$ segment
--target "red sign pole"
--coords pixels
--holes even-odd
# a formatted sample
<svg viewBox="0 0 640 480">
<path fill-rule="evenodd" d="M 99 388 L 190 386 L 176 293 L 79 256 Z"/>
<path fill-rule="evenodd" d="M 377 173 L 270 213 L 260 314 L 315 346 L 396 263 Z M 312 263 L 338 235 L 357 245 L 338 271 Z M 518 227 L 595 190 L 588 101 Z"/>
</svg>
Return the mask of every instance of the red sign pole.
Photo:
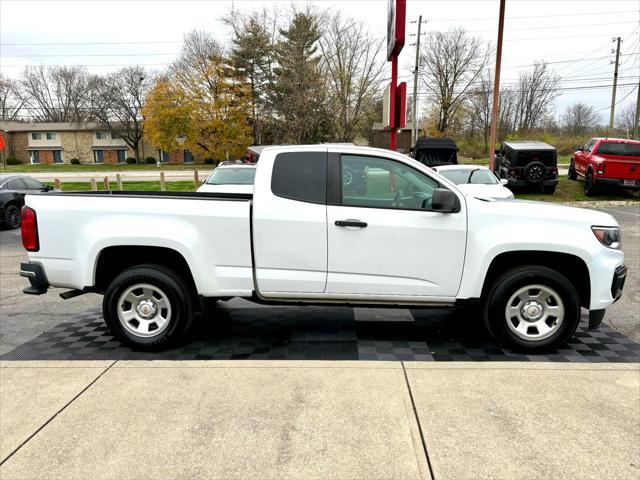
<svg viewBox="0 0 640 480">
<path fill-rule="evenodd" d="M 389 111 L 390 118 L 389 120 L 390 128 L 389 149 L 395 151 L 396 149 L 397 129 L 396 120 L 396 111 L 397 107 L 396 103 L 397 95 L 397 72 L 398 56 L 394 54 L 391 59 L 391 68 L 392 72 L 391 75 Z"/>
</svg>

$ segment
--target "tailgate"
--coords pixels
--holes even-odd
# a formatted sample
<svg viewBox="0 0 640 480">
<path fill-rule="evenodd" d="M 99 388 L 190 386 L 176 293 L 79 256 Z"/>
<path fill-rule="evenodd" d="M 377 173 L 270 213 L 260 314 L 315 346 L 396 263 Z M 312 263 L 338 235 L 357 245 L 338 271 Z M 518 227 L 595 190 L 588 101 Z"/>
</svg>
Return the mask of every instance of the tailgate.
<svg viewBox="0 0 640 480">
<path fill-rule="evenodd" d="M 605 170 L 602 176 L 607 178 L 640 180 L 640 158 L 636 159 L 610 159 L 606 158 L 604 162 L 605 166 Z"/>
</svg>

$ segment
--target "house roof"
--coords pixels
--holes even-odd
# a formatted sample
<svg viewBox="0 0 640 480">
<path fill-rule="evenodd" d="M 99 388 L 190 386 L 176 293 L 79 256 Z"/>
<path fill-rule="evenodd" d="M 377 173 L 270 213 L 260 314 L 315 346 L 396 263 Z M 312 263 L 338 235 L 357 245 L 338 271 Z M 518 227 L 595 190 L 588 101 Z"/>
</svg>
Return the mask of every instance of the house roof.
<svg viewBox="0 0 640 480">
<path fill-rule="evenodd" d="M 109 130 L 105 126 L 97 122 L 71 122 L 28 122 L 6 121 L 0 121 L 0 130 L 7 132 L 28 132 L 51 131 L 82 131 Z"/>
</svg>

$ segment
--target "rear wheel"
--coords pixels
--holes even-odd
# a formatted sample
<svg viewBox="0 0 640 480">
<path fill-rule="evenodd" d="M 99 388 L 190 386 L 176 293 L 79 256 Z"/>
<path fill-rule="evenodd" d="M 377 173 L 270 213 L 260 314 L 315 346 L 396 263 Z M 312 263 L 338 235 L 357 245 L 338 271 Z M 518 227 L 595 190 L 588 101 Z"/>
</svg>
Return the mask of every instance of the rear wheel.
<svg viewBox="0 0 640 480">
<path fill-rule="evenodd" d="M 193 323 L 194 310 L 192 293 L 186 283 L 176 272 L 158 265 L 147 264 L 129 268 L 115 278 L 106 290 L 103 301 L 103 313 L 106 324 L 116 338 L 125 344 L 139 350 L 157 350 L 167 348 L 175 344 L 185 337 Z"/>
<path fill-rule="evenodd" d="M 568 169 L 568 173 L 567 175 L 569 180 L 576 180 L 577 178 L 577 173 L 575 169 L 575 164 L 574 160 L 572 160 Z"/>
<path fill-rule="evenodd" d="M 592 172 L 588 172 L 585 177 L 584 190 L 585 195 L 590 196 L 594 196 L 597 192 L 596 186 L 595 186 Z"/>
<path fill-rule="evenodd" d="M 501 344 L 532 351 L 545 348 L 553 348 L 565 343 L 575 331 L 580 319 L 580 302 L 576 289 L 567 278 L 555 271 L 545 267 L 535 266 L 522 266 L 507 272 L 496 281 L 487 297 L 484 310 L 485 323 L 491 333 Z"/>
<path fill-rule="evenodd" d="M 3 221 L 6 228 L 13 229 L 19 228 L 21 223 L 20 209 L 15 205 L 10 205 L 5 208 Z"/>
</svg>

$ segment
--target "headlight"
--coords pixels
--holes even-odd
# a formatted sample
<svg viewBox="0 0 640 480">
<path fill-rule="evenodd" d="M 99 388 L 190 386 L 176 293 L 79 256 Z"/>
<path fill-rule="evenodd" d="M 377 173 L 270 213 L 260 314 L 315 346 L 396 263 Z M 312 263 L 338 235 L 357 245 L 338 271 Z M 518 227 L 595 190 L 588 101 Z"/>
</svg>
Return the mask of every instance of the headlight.
<svg viewBox="0 0 640 480">
<path fill-rule="evenodd" d="M 621 239 L 620 232 L 618 227 L 608 227 L 592 226 L 592 230 L 597 239 L 601 242 L 600 243 L 607 247 L 615 249 L 619 248 Z"/>
</svg>

